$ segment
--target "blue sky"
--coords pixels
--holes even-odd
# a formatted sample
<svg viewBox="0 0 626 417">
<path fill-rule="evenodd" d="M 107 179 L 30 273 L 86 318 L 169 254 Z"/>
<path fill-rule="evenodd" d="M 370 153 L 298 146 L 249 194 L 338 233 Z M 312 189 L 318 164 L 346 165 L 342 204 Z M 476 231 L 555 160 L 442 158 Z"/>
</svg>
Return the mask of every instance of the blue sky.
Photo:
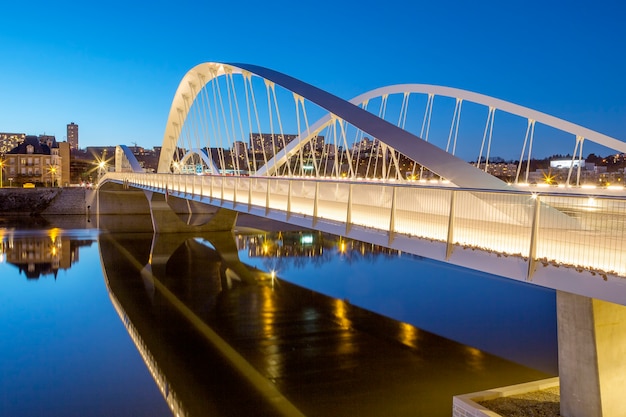
<svg viewBox="0 0 626 417">
<path fill-rule="evenodd" d="M 618 1 L 431 1 L 389 0 L 377 2 L 325 0 L 315 2 L 242 0 L 236 2 L 180 1 L 124 2 L 116 0 L 105 3 L 69 1 L 47 2 L 36 0 L 29 2 L 5 2 L 0 8 L 4 20 L 0 30 L 0 131 L 55 135 L 63 141 L 67 123 L 74 122 L 80 125 L 80 147 L 133 142 L 145 147 L 160 146 L 171 100 L 181 78 L 193 66 L 205 61 L 244 62 L 265 66 L 281 71 L 347 99 L 374 88 L 395 83 L 431 83 L 475 91 L 542 111 L 626 141 L 626 6 Z"/>
</svg>

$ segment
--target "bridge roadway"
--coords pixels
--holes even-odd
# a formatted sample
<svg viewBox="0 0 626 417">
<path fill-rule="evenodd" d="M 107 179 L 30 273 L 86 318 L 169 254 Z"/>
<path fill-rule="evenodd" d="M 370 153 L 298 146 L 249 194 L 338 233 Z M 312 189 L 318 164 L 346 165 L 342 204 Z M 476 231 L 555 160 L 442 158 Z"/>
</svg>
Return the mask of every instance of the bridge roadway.
<svg viewBox="0 0 626 417">
<path fill-rule="evenodd" d="M 158 233 L 182 231 L 185 225 L 166 220 L 174 200 L 186 201 L 189 217 L 208 206 L 220 207 L 228 212 L 244 212 L 384 246 L 469 268 L 556 289 L 559 327 L 559 373 L 561 381 L 561 414 L 567 417 L 586 416 L 624 416 L 621 387 L 626 385 L 626 210 L 624 196 L 597 196 L 515 191 L 510 192 L 378 182 L 269 177 L 207 176 L 167 174 L 145 174 L 117 172 L 108 174 L 101 180 L 99 194 L 116 193 L 117 204 L 108 203 L 106 198 L 99 197 L 98 209 L 100 213 L 119 212 L 129 208 L 121 202 L 124 195 L 141 190 L 145 193 L 153 218 L 154 230 Z M 109 186 L 118 190 L 106 192 Z"/>
<path fill-rule="evenodd" d="M 213 176 L 161 174 L 108 173 L 102 184 L 113 182 L 137 189 L 256 215 L 379 245 L 481 271 L 615 303 L 626 305 L 626 198 L 617 196 L 601 198 L 582 195 L 523 192 L 519 191 L 501 192 L 393 183 L 316 180 L 302 178 Z M 201 209 L 202 205 L 194 205 L 195 210 Z"/>
</svg>

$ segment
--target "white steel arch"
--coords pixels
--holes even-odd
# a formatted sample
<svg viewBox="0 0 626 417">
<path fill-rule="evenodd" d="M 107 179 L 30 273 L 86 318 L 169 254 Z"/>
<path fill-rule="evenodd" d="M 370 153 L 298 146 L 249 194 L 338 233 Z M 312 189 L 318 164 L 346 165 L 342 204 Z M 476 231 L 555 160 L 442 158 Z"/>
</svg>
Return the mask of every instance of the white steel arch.
<svg viewBox="0 0 626 417">
<path fill-rule="evenodd" d="M 219 171 L 211 157 L 210 157 L 201 149 L 197 148 L 193 148 L 183 156 L 183 157 L 180 161 L 181 164 L 184 164 L 195 155 L 198 155 L 211 171 L 211 173 L 215 175 L 219 174 Z"/>
<path fill-rule="evenodd" d="M 196 97 L 207 82 L 218 76 L 238 73 L 247 76 L 253 74 L 278 85 L 316 104 L 331 113 L 383 142 L 456 185 L 473 188 L 486 188 L 506 190 L 508 186 L 500 180 L 471 166 L 464 161 L 404 130 L 340 98 L 318 88 L 282 73 L 262 67 L 245 64 L 203 63 L 192 68 L 183 78 L 176 92 L 168 117 L 158 169 L 160 173 L 170 172 L 171 156 L 175 152 L 176 144 L 186 118 Z"/>
<path fill-rule="evenodd" d="M 242 73 L 242 71 L 238 68 L 219 63 L 208 62 L 197 65 L 187 72 L 179 84 L 173 99 L 167 121 L 163 140 L 162 149 L 157 172 L 161 173 L 170 172 L 171 155 L 176 151 L 177 140 L 192 104 L 198 94 L 211 79 L 230 73 Z"/>
<path fill-rule="evenodd" d="M 359 104 L 367 100 L 387 94 L 418 93 L 460 99 L 489 107 L 531 120 L 576 136 L 579 136 L 615 150 L 626 153 L 626 142 L 622 141 L 565 120 L 526 107 L 478 93 L 456 88 L 424 84 L 399 84 L 375 89 L 360 95 L 349 101 L 354 104 Z"/>
<path fill-rule="evenodd" d="M 374 98 L 395 94 L 414 93 L 459 99 L 489 107 L 540 123 L 579 137 L 587 139 L 612 149 L 626 153 L 626 142 L 622 141 L 562 119 L 519 105 L 481 94 L 456 88 L 424 84 L 397 84 L 373 89 L 348 101 L 357 106 Z M 306 131 L 301 133 L 290 143 L 266 164 L 258 170 L 258 175 L 267 175 L 276 170 L 285 163 L 302 147 L 311 139 L 332 122 L 332 116 L 328 114 L 316 122 Z"/>
<path fill-rule="evenodd" d="M 242 74 L 245 78 L 255 74 L 269 82 L 278 84 L 327 110 L 329 114 L 300 134 L 298 138 L 276 154 L 271 160 L 257 171 L 256 175 L 267 175 L 274 172 L 336 117 L 342 119 L 376 138 L 390 147 L 402 153 L 433 172 L 447 179 L 454 184 L 465 187 L 505 189 L 506 185 L 501 181 L 479 170 L 432 144 L 362 109 L 358 105 L 372 98 L 401 93 L 417 93 L 454 98 L 471 102 L 528 119 L 529 123 L 537 122 L 574 135 L 579 139 L 586 139 L 622 152 L 626 152 L 626 143 L 567 121 L 515 104 L 481 94 L 455 88 L 421 84 L 401 84 L 379 88 L 363 94 L 347 102 L 331 94 L 284 74 L 265 68 L 247 64 L 230 64 L 207 62 L 192 68 L 183 78 L 174 97 L 166 126 L 158 172 L 170 172 L 171 159 L 184 123 L 196 97 L 209 81 L 217 77 L 230 74 Z"/>
</svg>

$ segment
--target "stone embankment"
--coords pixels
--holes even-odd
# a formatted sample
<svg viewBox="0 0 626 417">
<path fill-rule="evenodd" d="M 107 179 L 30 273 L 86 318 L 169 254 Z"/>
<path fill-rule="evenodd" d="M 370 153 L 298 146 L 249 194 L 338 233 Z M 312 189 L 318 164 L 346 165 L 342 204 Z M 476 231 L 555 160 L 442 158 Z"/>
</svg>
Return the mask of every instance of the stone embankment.
<svg viewBox="0 0 626 417">
<path fill-rule="evenodd" d="M 0 189 L 0 215 L 20 215 L 24 216 L 47 215 L 86 215 L 93 198 L 92 194 L 94 191 L 76 187 L 69 187 L 67 188 L 38 188 L 32 189 L 10 188 L 4 188 Z"/>
</svg>

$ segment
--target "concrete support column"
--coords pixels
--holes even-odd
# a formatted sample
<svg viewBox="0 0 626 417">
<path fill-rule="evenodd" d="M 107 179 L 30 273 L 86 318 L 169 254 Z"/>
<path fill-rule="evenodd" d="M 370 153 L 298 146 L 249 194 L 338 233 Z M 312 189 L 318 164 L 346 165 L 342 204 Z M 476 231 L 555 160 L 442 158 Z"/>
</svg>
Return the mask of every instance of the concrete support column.
<svg viewBox="0 0 626 417">
<path fill-rule="evenodd" d="M 557 304 L 561 416 L 567 417 L 626 417 L 626 307 L 621 305 L 564 292 L 557 290 Z"/>
<path fill-rule="evenodd" d="M 149 203 L 154 233 L 179 233 L 217 231 L 232 231 L 237 218 L 237 212 L 225 209 L 219 209 L 205 218 L 202 224 L 193 223 L 191 224 L 183 222 L 168 203 L 166 197 L 162 194 L 145 191 Z"/>
</svg>

